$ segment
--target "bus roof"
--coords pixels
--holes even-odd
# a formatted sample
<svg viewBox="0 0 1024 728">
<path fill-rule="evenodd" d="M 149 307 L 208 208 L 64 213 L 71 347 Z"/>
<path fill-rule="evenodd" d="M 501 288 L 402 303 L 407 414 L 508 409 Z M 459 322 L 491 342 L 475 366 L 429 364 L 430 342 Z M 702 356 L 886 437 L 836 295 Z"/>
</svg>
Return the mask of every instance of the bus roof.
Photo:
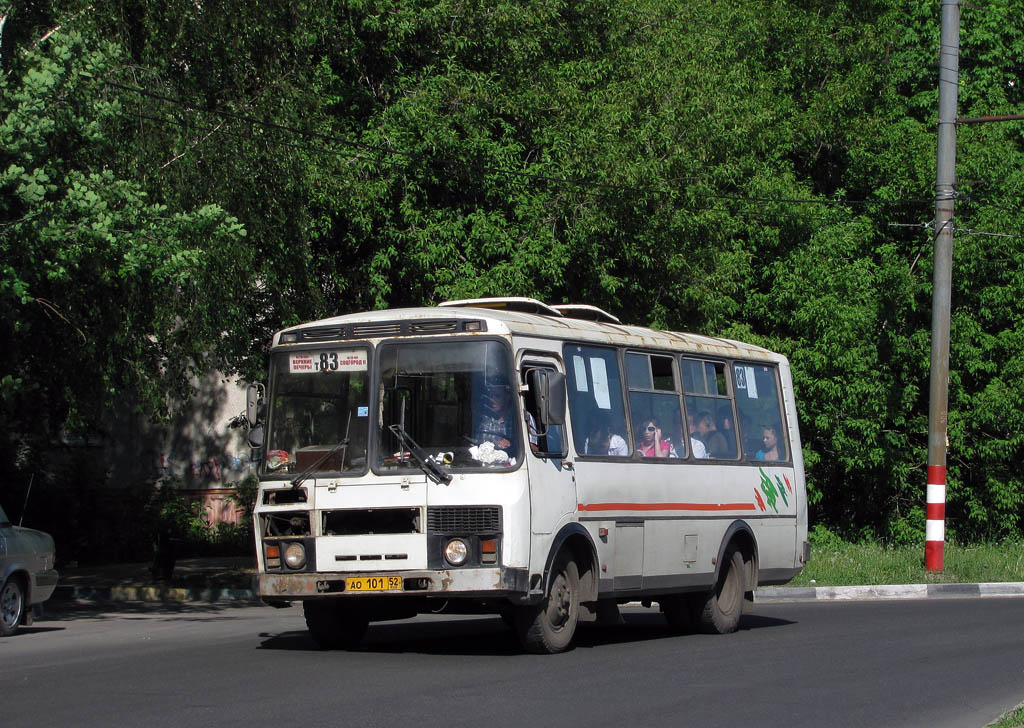
<svg viewBox="0 0 1024 728">
<path fill-rule="evenodd" d="M 619 345 L 778 361 L 781 356 L 761 347 L 728 339 L 614 323 L 619 320 L 593 306 L 549 306 L 533 299 L 517 298 L 513 299 L 477 299 L 447 302 L 437 307 L 390 309 L 349 314 L 306 323 L 280 331 L 274 336 L 274 345 L 305 345 L 345 341 L 388 339 L 407 336 L 425 336 L 480 333 L 542 338 L 610 345 Z M 484 322 L 479 329 L 473 328 L 473 321 Z"/>
</svg>

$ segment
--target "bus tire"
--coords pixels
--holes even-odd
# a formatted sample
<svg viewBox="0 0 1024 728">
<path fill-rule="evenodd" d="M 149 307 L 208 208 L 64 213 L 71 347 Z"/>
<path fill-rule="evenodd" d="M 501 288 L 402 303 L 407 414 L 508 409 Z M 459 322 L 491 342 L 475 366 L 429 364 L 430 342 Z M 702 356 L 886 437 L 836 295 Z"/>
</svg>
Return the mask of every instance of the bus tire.
<svg viewBox="0 0 1024 728">
<path fill-rule="evenodd" d="M 0 636 L 9 636 L 15 633 L 24 619 L 26 602 L 26 593 L 18 576 L 12 575 L 3 585 L 0 591 Z"/>
<path fill-rule="evenodd" d="M 564 651 L 570 647 L 578 622 L 580 593 L 578 567 L 569 554 L 563 550 L 555 560 L 552 567 L 549 590 L 546 599 L 537 605 L 518 607 L 516 615 L 516 628 L 522 647 L 529 652 L 539 654 L 552 654 Z"/>
<path fill-rule="evenodd" d="M 313 639 L 320 648 L 329 650 L 338 649 L 354 649 L 358 647 L 368 627 L 368 619 L 335 599 L 303 601 L 303 612 L 308 631 Z"/>
<path fill-rule="evenodd" d="M 709 634 L 725 634 L 735 632 L 738 628 L 740 618 L 742 614 L 745 589 L 744 579 L 745 569 L 742 554 L 731 546 L 726 552 L 723 567 L 720 572 L 718 580 L 714 588 L 706 597 L 698 612 L 698 624 L 700 631 Z"/>
</svg>

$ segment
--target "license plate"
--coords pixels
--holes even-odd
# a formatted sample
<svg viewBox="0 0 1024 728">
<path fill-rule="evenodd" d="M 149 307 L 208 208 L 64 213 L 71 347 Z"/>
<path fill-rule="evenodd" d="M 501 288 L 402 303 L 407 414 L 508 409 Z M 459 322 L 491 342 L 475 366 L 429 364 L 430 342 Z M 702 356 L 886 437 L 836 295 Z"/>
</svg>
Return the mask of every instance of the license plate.
<svg viewBox="0 0 1024 728">
<path fill-rule="evenodd" d="M 383 576 L 351 577 L 346 579 L 346 591 L 357 591 L 361 592 L 376 591 L 394 591 L 403 589 L 403 582 L 400 576 L 391 575 Z"/>
</svg>

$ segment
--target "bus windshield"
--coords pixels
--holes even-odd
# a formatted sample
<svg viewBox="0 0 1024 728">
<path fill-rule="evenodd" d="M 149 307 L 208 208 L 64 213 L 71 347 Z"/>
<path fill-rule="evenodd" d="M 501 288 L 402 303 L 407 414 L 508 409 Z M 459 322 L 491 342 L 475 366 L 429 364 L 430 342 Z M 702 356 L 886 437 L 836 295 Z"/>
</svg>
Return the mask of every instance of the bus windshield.
<svg viewBox="0 0 1024 728">
<path fill-rule="evenodd" d="M 272 362 L 271 397 L 268 419 L 269 436 L 264 472 L 275 474 L 300 473 L 312 467 L 312 472 L 365 471 L 369 412 L 368 351 L 364 348 L 348 348 L 275 354 Z"/>
<path fill-rule="evenodd" d="M 517 393 L 510 355 L 506 347 L 494 340 L 386 344 L 380 348 L 380 406 L 381 416 L 377 465 L 379 469 L 415 468 L 417 463 L 409 455 L 409 444 L 395 430 L 402 431 L 436 463 L 448 469 L 469 468 L 512 468 L 522 461 L 522 441 Z"/>
</svg>

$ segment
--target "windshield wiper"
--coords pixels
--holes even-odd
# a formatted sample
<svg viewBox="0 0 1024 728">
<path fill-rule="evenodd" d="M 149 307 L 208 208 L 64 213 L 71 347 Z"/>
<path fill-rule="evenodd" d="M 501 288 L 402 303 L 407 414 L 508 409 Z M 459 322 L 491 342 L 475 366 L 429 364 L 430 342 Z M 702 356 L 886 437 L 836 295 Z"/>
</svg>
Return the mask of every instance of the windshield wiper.
<svg viewBox="0 0 1024 728">
<path fill-rule="evenodd" d="M 391 424 L 389 429 L 401 442 L 408 450 L 410 454 L 430 480 L 437 483 L 449 484 L 452 479 L 451 474 L 442 469 L 432 458 L 425 453 L 406 431 L 402 424 Z"/>
<path fill-rule="evenodd" d="M 292 489 L 296 488 L 309 477 L 309 475 L 336 454 L 341 452 L 341 460 L 339 470 L 344 470 L 344 464 L 345 456 L 349 442 L 349 430 L 351 422 L 351 411 L 348 415 L 344 437 L 332 448 L 322 455 L 294 479 L 290 483 Z"/>
</svg>

